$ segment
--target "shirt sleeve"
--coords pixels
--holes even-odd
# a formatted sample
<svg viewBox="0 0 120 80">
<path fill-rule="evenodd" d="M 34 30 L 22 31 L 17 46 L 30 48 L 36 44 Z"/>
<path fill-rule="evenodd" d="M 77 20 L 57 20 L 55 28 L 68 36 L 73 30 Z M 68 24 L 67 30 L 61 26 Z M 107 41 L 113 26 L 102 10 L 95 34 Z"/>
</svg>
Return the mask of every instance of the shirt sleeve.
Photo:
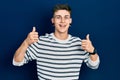
<svg viewBox="0 0 120 80">
<path fill-rule="evenodd" d="M 24 60 L 20 62 L 16 62 L 13 58 L 13 65 L 16 66 L 22 66 L 24 64 Z"/>
<path fill-rule="evenodd" d="M 19 62 L 16 62 L 13 58 L 13 65 L 17 66 L 21 66 L 29 62 L 29 61 L 36 60 L 37 56 L 36 58 L 37 51 L 37 47 L 36 44 L 33 44 L 29 46 L 26 51 L 23 61 Z"/>
<path fill-rule="evenodd" d="M 97 69 L 99 66 L 100 62 L 99 55 L 96 61 L 92 61 L 88 52 L 85 56 L 85 60 L 84 61 L 89 68 L 93 69 Z"/>
</svg>

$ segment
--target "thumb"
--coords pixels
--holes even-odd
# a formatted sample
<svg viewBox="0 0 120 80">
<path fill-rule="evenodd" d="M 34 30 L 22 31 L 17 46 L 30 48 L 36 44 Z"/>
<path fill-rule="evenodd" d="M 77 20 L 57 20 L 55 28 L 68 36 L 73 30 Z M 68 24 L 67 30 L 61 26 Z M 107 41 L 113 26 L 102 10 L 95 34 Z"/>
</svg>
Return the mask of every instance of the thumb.
<svg viewBox="0 0 120 80">
<path fill-rule="evenodd" d="M 86 39 L 89 40 L 90 40 L 89 35 L 90 34 L 87 34 Z"/>
<path fill-rule="evenodd" d="M 33 27 L 32 32 L 35 32 L 36 31 L 36 27 Z"/>
</svg>

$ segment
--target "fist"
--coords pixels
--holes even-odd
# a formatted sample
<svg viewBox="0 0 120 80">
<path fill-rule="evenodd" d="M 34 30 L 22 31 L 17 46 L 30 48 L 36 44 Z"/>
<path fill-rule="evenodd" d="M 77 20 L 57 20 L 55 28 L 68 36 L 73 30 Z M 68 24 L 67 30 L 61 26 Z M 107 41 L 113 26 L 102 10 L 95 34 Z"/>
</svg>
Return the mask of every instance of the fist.
<svg viewBox="0 0 120 80">
<path fill-rule="evenodd" d="M 38 41 L 38 32 L 36 32 L 36 28 L 34 27 L 33 26 L 32 32 L 29 33 L 26 39 L 26 43 L 29 45 L 34 43 Z"/>
<path fill-rule="evenodd" d="M 85 40 L 82 40 L 81 46 L 82 44 L 82 49 L 88 52 L 92 53 L 94 49 L 94 48 L 91 41 L 90 40 L 89 35 L 88 33 Z"/>
</svg>

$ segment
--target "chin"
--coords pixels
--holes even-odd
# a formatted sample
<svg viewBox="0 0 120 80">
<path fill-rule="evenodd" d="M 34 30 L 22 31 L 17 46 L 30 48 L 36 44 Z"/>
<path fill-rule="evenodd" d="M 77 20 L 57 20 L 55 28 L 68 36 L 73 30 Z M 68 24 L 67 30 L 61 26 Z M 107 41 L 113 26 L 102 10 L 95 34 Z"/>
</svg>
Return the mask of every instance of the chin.
<svg viewBox="0 0 120 80">
<path fill-rule="evenodd" d="M 59 31 L 59 33 L 67 33 L 67 31 Z"/>
</svg>

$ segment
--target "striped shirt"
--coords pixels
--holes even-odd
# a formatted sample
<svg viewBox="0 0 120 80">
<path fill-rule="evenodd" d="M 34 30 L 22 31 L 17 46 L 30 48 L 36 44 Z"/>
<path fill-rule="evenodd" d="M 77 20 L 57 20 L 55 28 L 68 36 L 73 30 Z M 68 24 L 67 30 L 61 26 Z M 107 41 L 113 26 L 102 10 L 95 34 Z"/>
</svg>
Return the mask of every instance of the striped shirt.
<svg viewBox="0 0 120 80">
<path fill-rule="evenodd" d="M 99 63 L 99 58 L 96 63 L 97 64 L 92 64 L 90 59 L 89 57 L 89 53 L 88 53 L 81 48 L 81 39 L 77 37 L 72 37 L 74 36 L 69 35 L 68 39 L 64 40 L 60 40 L 55 37 L 53 33 L 49 34 L 44 35 L 46 36 L 41 36 L 39 37 L 39 41 L 29 46 L 26 52 L 24 60 L 22 64 L 19 63 L 19 65 L 22 65 L 29 62 L 29 61 L 36 60 L 37 64 L 37 71 L 38 79 L 41 80 L 78 80 L 82 63 L 84 62 L 86 63 L 88 67 L 95 69 L 98 67 Z M 15 61 L 14 64 L 15 66 Z"/>
</svg>

